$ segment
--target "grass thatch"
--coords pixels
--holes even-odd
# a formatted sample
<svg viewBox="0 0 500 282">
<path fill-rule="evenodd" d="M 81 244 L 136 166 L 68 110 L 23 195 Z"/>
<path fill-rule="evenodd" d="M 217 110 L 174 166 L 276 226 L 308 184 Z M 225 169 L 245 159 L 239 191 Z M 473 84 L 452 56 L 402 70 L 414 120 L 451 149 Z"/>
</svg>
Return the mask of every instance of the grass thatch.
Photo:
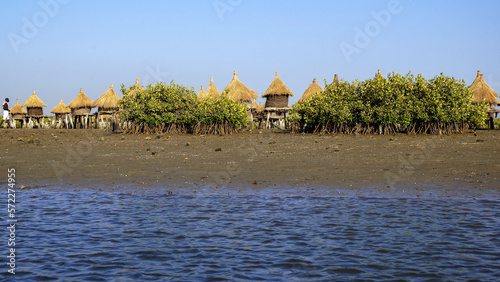
<svg viewBox="0 0 500 282">
<path fill-rule="evenodd" d="M 206 98 L 216 98 L 221 96 L 221 93 L 214 84 L 213 81 L 213 77 L 211 77 L 210 85 L 209 86 L 206 91 Z"/>
<path fill-rule="evenodd" d="M 107 110 L 116 109 L 118 106 L 120 99 L 116 93 L 113 88 L 113 84 L 111 84 L 110 88 L 99 97 L 94 103 L 94 107 L 98 107 L 100 109 Z"/>
<path fill-rule="evenodd" d="M 265 108 L 264 105 L 262 105 L 259 101 L 259 103 L 258 105 L 256 101 L 255 100 L 252 104 L 252 108 L 259 112 L 264 111 Z"/>
<path fill-rule="evenodd" d="M 67 106 L 64 103 L 62 98 L 60 102 L 60 103 L 52 109 L 51 113 L 58 114 L 67 114 L 71 113 L 71 109 Z"/>
<path fill-rule="evenodd" d="M 276 72 L 276 76 L 269 87 L 264 93 L 261 97 L 266 97 L 270 95 L 282 95 L 293 96 L 292 92 L 281 80 L 278 75 L 278 72 Z"/>
<path fill-rule="evenodd" d="M 144 86 L 139 85 L 139 78 L 137 78 L 135 84 L 136 85 L 134 85 L 129 89 L 132 89 L 125 94 L 129 95 L 133 95 L 132 96 L 136 94 L 137 92 L 142 91 L 145 89 Z"/>
<path fill-rule="evenodd" d="M 80 88 L 80 91 L 77 97 L 70 102 L 67 106 L 71 109 L 87 108 L 91 108 L 94 107 L 94 101 L 87 97 L 82 90 L 82 88 Z"/>
<path fill-rule="evenodd" d="M 203 85 L 201 85 L 201 89 L 197 94 L 198 99 L 203 99 L 207 97 L 206 91 L 204 90 Z"/>
<path fill-rule="evenodd" d="M 47 105 L 40 100 L 37 96 L 35 92 L 35 90 L 33 90 L 33 93 L 22 106 L 22 107 L 31 108 L 38 108 L 47 107 Z"/>
<path fill-rule="evenodd" d="M 27 112 L 19 103 L 19 98 L 18 100 L 17 98 L 16 103 L 10 110 L 10 112 L 12 115 L 19 114 L 27 114 Z"/>
<path fill-rule="evenodd" d="M 245 84 L 240 81 L 237 76 L 236 70 L 235 69 L 233 78 L 224 91 L 228 91 L 228 97 L 233 100 L 236 101 L 253 102 L 251 101 L 257 99 L 258 95 L 256 91 L 253 90 L 248 88 Z"/>
<path fill-rule="evenodd" d="M 477 76 L 473 83 L 471 84 L 470 88 L 473 92 L 473 103 L 480 103 L 483 101 L 485 101 L 490 104 L 496 105 L 500 104 L 497 98 L 495 97 L 498 97 L 497 93 L 486 83 L 484 79 L 483 74 L 482 75 L 478 69 L 477 74 Z"/>
<path fill-rule="evenodd" d="M 305 91 L 302 96 L 297 102 L 298 103 L 302 103 L 313 95 L 319 92 L 322 92 L 323 90 L 323 89 L 317 82 L 315 77 L 310 85 Z"/>
<path fill-rule="evenodd" d="M 378 78 L 383 78 L 383 75 L 382 77 L 381 72 L 379 68 L 375 77 Z"/>
</svg>

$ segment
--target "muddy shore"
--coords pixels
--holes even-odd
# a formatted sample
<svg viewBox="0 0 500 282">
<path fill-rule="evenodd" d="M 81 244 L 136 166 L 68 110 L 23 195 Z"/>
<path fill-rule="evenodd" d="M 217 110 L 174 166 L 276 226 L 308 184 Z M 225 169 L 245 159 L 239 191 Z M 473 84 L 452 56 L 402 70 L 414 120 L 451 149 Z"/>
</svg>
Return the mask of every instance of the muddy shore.
<svg viewBox="0 0 500 282">
<path fill-rule="evenodd" d="M 116 189 L 123 186 L 138 191 L 160 186 L 166 191 L 256 191 L 273 188 L 330 191 L 335 188 L 341 191 L 369 191 L 373 190 L 391 193 L 407 189 L 416 195 L 459 190 L 471 195 L 500 192 L 500 130 L 450 135 L 320 135 L 281 133 L 264 130 L 247 131 L 225 136 L 162 135 L 132 135 L 118 134 L 102 130 L 4 129 L 0 131 L 2 165 L 5 175 L 1 182 L 6 183 L 7 168 L 15 168 L 17 185 L 27 187 L 90 187 L 102 189 Z"/>
</svg>

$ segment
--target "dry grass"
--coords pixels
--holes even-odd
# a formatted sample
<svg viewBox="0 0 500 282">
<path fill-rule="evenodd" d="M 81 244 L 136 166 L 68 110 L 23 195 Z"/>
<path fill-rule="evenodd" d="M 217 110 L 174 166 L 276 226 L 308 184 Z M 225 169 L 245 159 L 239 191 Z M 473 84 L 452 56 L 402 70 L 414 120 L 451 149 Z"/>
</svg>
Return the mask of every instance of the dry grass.
<svg viewBox="0 0 500 282">
<path fill-rule="evenodd" d="M 22 106 L 22 107 L 33 108 L 38 108 L 47 107 L 47 105 L 41 101 L 38 97 L 35 92 L 35 90 L 33 90 L 33 93 Z"/>
<path fill-rule="evenodd" d="M 94 104 L 94 101 L 87 97 L 84 93 L 81 87 L 80 90 L 80 91 L 77 97 L 70 102 L 67 106 L 71 109 L 88 108 L 92 108 Z"/>
<path fill-rule="evenodd" d="M 17 114 L 27 114 L 27 112 L 19 103 L 19 99 L 17 99 L 16 104 L 10 109 L 10 113 L 14 115 Z"/>
<path fill-rule="evenodd" d="M 113 88 L 113 84 L 111 84 L 110 88 L 105 92 L 94 102 L 93 107 L 96 107 L 104 109 L 112 109 L 117 108 L 119 103 L 120 99 L 116 93 Z"/>
<path fill-rule="evenodd" d="M 62 98 L 60 102 L 60 103 L 52 109 L 51 113 L 58 114 L 67 114 L 71 113 L 71 109 L 67 106 L 64 103 Z"/>
<path fill-rule="evenodd" d="M 270 95 L 284 95 L 293 96 L 293 92 L 287 87 L 279 77 L 277 72 L 276 71 L 276 76 L 269 87 L 264 93 L 261 97 L 266 97 Z"/>
<path fill-rule="evenodd" d="M 473 92 L 473 103 L 481 103 L 482 101 L 486 101 L 487 103 L 496 105 L 500 104 L 497 98 L 495 97 L 498 97 L 497 93 L 486 83 L 484 79 L 483 74 L 482 75 L 478 69 L 476 80 L 475 78 L 474 82 L 471 84 L 470 88 Z"/>
<path fill-rule="evenodd" d="M 315 93 L 322 92 L 323 90 L 323 89 L 317 82 L 315 78 L 312 83 L 310 85 L 305 91 L 302 96 L 297 102 L 298 104 L 302 103 L 306 100 L 310 98 L 311 96 L 317 94 Z"/>
<path fill-rule="evenodd" d="M 228 95 L 229 98 L 235 101 L 238 101 L 251 102 L 259 97 L 258 96 L 257 92 L 253 90 L 248 88 L 245 84 L 240 81 L 237 76 L 236 69 L 232 80 L 228 85 L 225 90 L 229 92 Z"/>
</svg>

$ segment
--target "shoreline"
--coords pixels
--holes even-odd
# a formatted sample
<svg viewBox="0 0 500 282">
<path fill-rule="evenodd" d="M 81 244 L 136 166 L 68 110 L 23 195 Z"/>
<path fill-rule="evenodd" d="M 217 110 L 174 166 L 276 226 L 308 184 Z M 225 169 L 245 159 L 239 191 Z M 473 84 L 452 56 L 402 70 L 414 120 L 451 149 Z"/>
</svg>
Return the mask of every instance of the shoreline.
<svg viewBox="0 0 500 282">
<path fill-rule="evenodd" d="M 493 195 L 500 190 L 500 130 L 477 131 L 477 136 L 471 133 L 447 135 L 408 135 L 404 134 L 388 135 L 323 135 L 315 134 L 273 133 L 269 130 L 256 130 L 221 136 L 199 136 L 188 134 L 160 135 L 123 135 L 95 129 L 79 130 L 27 129 L 3 130 L 0 139 L 4 167 L 15 167 L 18 187 L 84 187 L 111 191 L 118 189 L 139 191 L 144 190 L 169 190 L 173 192 L 227 191 L 234 193 L 245 190 L 252 192 L 268 189 L 307 191 L 315 190 L 327 195 L 331 191 L 339 191 L 347 195 L 361 191 L 389 195 L 405 189 L 418 193 L 421 187 L 433 187 L 434 193 L 441 191 L 454 191 L 461 195 Z"/>
</svg>

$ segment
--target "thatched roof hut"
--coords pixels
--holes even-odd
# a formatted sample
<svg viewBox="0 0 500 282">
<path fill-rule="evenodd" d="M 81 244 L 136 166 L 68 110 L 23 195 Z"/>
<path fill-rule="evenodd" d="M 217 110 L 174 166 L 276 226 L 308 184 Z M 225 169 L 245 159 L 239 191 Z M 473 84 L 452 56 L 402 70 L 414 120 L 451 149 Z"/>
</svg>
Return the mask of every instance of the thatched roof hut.
<svg viewBox="0 0 500 282">
<path fill-rule="evenodd" d="M 482 75 L 478 69 L 477 74 L 477 76 L 473 83 L 471 84 L 470 88 L 473 92 L 473 103 L 480 103 L 483 101 L 485 101 L 491 105 L 496 105 L 500 104 L 497 98 L 495 97 L 498 97 L 497 93 L 486 83 L 484 79 L 483 74 Z"/>
<path fill-rule="evenodd" d="M 257 92 L 249 88 L 243 83 L 238 79 L 237 74 L 235 69 L 232 81 L 229 83 L 225 89 L 228 93 L 228 97 L 231 99 L 235 101 L 242 101 L 247 103 L 247 107 L 251 109 L 251 104 L 253 100 L 257 99 L 258 95 Z"/>
<path fill-rule="evenodd" d="M 80 87 L 80 91 L 77 97 L 70 102 L 67 106 L 71 109 L 71 114 L 74 115 L 78 115 L 89 114 L 91 110 L 94 106 L 94 101 L 87 97 L 84 93 L 82 89 Z"/>
<path fill-rule="evenodd" d="M 268 112 L 267 117 L 269 119 L 284 119 L 289 108 L 288 100 L 289 96 L 293 96 L 293 92 L 287 87 L 279 77 L 276 71 L 276 76 L 269 87 L 264 93 L 262 97 L 266 98 L 265 111 Z"/>
<path fill-rule="evenodd" d="M 206 92 L 205 95 L 206 95 L 205 98 L 213 98 L 211 99 L 217 98 L 221 96 L 221 93 L 214 84 L 213 81 L 213 77 L 211 77 L 210 85 L 209 86 L 205 92 Z"/>
<path fill-rule="evenodd" d="M 19 104 L 19 98 L 18 100 L 17 98 L 16 103 L 10 110 L 11 115 L 12 114 L 13 119 L 23 119 L 27 115 L 27 111 Z"/>
<path fill-rule="evenodd" d="M 36 94 L 35 90 L 33 90 L 33 93 L 22 106 L 22 107 L 26 107 L 27 109 L 28 116 L 39 116 L 43 115 L 43 107 L 47 107 L 47 105 L 40 100 Z"/>
<path fill-rule="evenodd" d="M 71 113 L 71 109 L 67 106 L 64 103 L 62 98 L 60 102 L 60 103 L 52 109 L 51 113 L 54 113 L 57 120 L 63 119 L 68 115 Z"/>
<path fill-rule="evenodd" d="M 120 99 L 116 93 L 113 88 L 113 84 L 111 84 L 110 88 L 105 92 L 95 101 L 93 106 L 98 108 L 98 112 L 108 111 L 110 112 L 115 111 L 117 110 Z"/>
<path fill-rule="evenodd" d="M 322 92 L 323 90 L 323 89 L 317 82 L 315 77 L 310 85 L 305 91 L 302 96 L 302 97 L 296 102 L 300 104 L 302 103 L 306 100 L 310 98 L 311 96 L 317 94 L 315 93 Z"/>
<path fill-rule="evenodd" d="M 57 114 L 55 115 L 57 116 L 59 114 L 67 114 L 71 113 L 71 109 L 67 106 L 64 103 L 62 98 L 60 102 L 60 103 L 52 109 L 51 113 Z"/>
<path fill-rule="evenodd" d="M 203 87 L 203 85 L 201 85 L 201 89 L 197 94 L 198 99 L 202 99 L 207 98 L 207 96 L 206 92 Z"/>
<path fill-rule="evenodd" d="M 145 89 L 144 86 L 139 85 L 139 78 L 137 78 L 135 84 L 132 86 L 131 87 L 129 91 L 124 94 L 128 95 L 132 95 L 131 96 L 136 94 L 137 92 L 142 91 Z"/>
<path fill-rule="evenodd" d="M 381 74 L 381 72 L 379 68 L 378 71 L 375 77 L 378 78 L 384 78 Z"/>
</svg>

